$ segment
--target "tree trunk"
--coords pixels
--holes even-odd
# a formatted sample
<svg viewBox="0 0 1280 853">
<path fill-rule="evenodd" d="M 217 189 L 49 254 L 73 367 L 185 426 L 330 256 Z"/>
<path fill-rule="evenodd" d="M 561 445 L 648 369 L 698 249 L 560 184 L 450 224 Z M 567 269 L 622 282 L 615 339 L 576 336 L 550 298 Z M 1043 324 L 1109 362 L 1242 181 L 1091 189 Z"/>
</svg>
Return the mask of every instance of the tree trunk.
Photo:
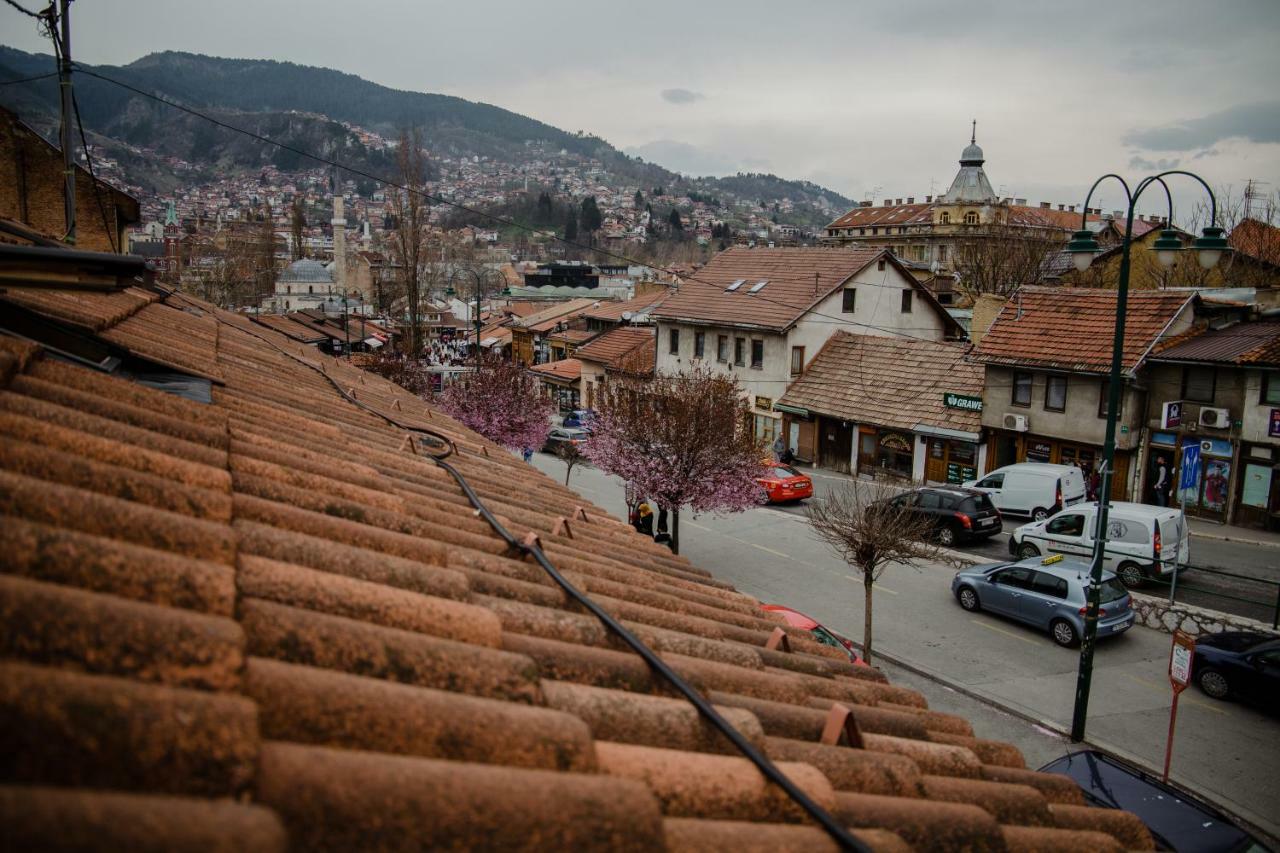
<svg viewBox="0 0 1280 853">
<path fill-rule="evenodd" d="M 570 477 L 573 465 L 572 463 L 566 463 L 566 469 L 565 486 L 569 487 Z"/>
<path fill-rule="evenodd" d="M 874 581 L 871 572 L 864 572 L 864 629 L 863 658 L 869 665 L 872 661 L 872 636 L 873 614 L 873 587 Z"/>
<path fill-rule="evenodd" d="M 671 509 L 671 549 L 673 554 L 679 554 L 679 519 L 680 515 L 678 507 Z"/>
</svg>

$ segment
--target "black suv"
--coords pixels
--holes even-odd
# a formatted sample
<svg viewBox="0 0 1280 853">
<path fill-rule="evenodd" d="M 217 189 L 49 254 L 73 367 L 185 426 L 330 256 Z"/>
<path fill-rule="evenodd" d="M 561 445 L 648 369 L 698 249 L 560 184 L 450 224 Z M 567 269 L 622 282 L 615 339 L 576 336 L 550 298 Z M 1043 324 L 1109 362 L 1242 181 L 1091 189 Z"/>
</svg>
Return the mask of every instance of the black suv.
<svg viewBox="0 0 1280 853">
<path fill-rule="evenodd" d="M 889 503 L 896 507 L 906 507 L 916 514 L 927 516 L 932 519 L 938 542 L 945 546 L 987 538 L 1002 531 L 1001 516 L 986 494 L 978 490 L 955 487 L 920 487 L 892 498 Z"/>
</svg>

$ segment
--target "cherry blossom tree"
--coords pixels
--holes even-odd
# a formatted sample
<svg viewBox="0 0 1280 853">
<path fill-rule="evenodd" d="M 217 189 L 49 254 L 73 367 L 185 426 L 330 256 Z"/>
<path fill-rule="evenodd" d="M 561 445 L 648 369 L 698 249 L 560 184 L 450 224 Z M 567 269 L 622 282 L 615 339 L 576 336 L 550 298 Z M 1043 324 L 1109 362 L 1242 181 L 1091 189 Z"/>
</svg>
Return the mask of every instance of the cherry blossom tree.
<svg viewBox="0 0 1280 853">
<path fill-rule="evenodd" d="M 596 466 L 629 482 L 637 495 L 648 498 L 672 513 L 671 542 L 673 552 L 679 553 L 679 511 L 685 506 L 696 512 L 740 512 L 764 502 L 764 491 L 756 479 L 762 475 L 764 451 L 747 429 L 749 409 L 735 378 L 696 368 L 689 373 L 613 379 L 598 393 L 591 438 L 584 444 L 583 453 Z"/>
<path fill-rule="evenodd" d="M 491 357 L 481 363 L 478 371 L 465 376 L 446 389 L 439 398 L 440 407 L 448 414 L 485 437 L 510 449 L 541 448 L 550 429 L 550 418 L 554 410 L 554 403 L 540 393 L 537 379 L 516 362 Z"/>
</svg>

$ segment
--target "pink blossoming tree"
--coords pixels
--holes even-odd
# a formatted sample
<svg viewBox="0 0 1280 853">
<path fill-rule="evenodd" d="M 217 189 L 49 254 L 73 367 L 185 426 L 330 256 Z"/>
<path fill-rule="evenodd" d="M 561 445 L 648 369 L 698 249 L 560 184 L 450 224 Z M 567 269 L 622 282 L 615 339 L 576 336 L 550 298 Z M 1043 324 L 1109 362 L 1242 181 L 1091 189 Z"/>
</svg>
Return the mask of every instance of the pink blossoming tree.
<svg viewBox="0 0 1280 853">
<path fill-rule="evenodd" d="M 485 437 L 510 449 L 541 449 L 550 429 L 550 417 L 554 410 L 554 403 L 540 393 L 537 380 L 521 364 L 496 358 L 482 362 L 478 371 L 461 378 L 440 395 L 439 404 L 445 412 Z"/>
<path fill-rule="evenodd" d="M 584 455 L 599 468 L 632 483 L 635 494 L 652 499 L 672 514 L 672 551 L 679 553 L 679 511 L 684 507 L 700 512 L 740 512 L 764 502 L 764 491 L 756 480 L 762 473 L 763 450 L 746 429 L 748 406 L 735 379 L 698 368 L 686 374 L 660 375 L 650 380 L 624 378 L 613 380 L 598 393 L 591 437 L 584 445 Z"/>
</svg>

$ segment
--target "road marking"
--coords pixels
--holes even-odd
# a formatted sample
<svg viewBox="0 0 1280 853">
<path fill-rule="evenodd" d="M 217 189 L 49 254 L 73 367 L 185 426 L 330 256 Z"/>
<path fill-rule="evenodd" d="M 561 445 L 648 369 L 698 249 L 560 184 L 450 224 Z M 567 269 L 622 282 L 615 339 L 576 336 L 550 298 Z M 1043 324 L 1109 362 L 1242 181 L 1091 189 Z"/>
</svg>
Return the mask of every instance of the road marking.
<svg viewBox="0 0 1280 853">
<path fill-rule="evenodd" d="M 1158 683 L 1142 677 L 1133 675 L 1127 672 L 1122 674 L 1137 683 L 1150 688 L 1163 694 L 1171 694 L 1171 688 L 1166 685 L 1162 685 Z M 1224 709 L 1206 703 L 1193 697 L 1187 697 L 1180 700 L 1219 714 L 1226 715 L 1228 712 Z"/>
<path fill-rule="evenodd" d="M 1014 632 L 989 624 L 984 621 L 977 619 L 970 620 L 975 624 L 990 630 L 1013 638 L 1032 645 L 1039 646 L 1039 642 Z"/>
<path fill-rule="evenodd" d="M 690 520 L 686 520 L 685 524 L 696 529 L 709 532 L 710 528 L 704 526 Z"/>
<path fill-rule="evenodd" d="M 755 543 L 747 543 L 753 547 L 771 554 L 787 559 L 792 559 L 788 554 L 775 550 Z M 738 540 L 742 542 L 746 540 Z"/>
<path fill-rule="evenodd" d="M 900 593 L 883 586 L 876 581 L 873 585 L 874 589 L 883 592 L 894 595 L 898 595 Z M 850 580 L 860 583 L 862 583 L 862 579 L 851 575 L 846 575 L 845 577 Z"/>
</svg>

